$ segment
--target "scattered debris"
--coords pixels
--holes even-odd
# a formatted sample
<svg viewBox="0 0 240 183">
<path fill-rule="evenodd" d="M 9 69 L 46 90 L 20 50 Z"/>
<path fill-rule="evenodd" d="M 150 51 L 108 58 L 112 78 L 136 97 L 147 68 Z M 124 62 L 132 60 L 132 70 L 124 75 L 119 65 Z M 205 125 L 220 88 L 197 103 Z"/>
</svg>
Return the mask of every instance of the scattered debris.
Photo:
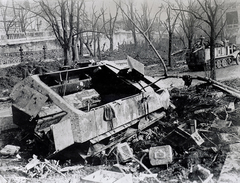
<svg viewBox="0 0 240 183">
<path fill-rule="evenodd" d="M 37 165 L 41 163 L 41 162 L 39 159 L 38 160 L 36 155 L 33 155 L 33 157 L 25 167 L 27 171 L 33 168 Z"/>
<path fill-rule="evenodd" d="M 20 87 L 12 92 L 12 96 L 15 101 L 13 105 L 13 111 L 17 112 L 21 108 L 27 120 L 19 121 L 19 116 L 14 117 L 15 123 L 29 133 L 21 139 L 21 143 L 28 142 L 25 148 L 34 144 L 36 148 L 41 143 L 49 156 L 33 156 L 24 169 L 30 178 L 44 178 L 56 174 L 64 177 L 69 173 L 84 170 L 86 164 L 98 164 L 111 167 L 107 170 L 100 170 L 80 178 L 84 182 L 134 182 L 135 178 L 144 182 L 150 179 L 156 182 L 183 182 L 188 181 L 210 183 L 217 180 L 223 163 L 225 159 L 227 147 L 240 142 L 239 111 L 238 99 L 240 92 L 207 79 L 209 85 L 190 87 L 190 80 L 184 83 L 189 87 L 162 90 L 155 84 L 133 69 L 130 76 L 127 69 L 118 69 L 111 63 L 106 62 L 101 65 L 95 65 L 84 73 L 76 78 L 77 69 L 72 72 L 65 70 L 58 73 L 46 74 L 38 78 L 31 76 L 25 79 Z M 67 160 L 69 153 L 77 149 L 77 154 L 83 161 L 81 165 L 74 165 L 70 163 L 66 165 L 60 164 L 58 160 L 52 160 L 52 158 Z M 105 90 L 106 85 L 102 86 L 97 82 L 105 78 L 105 72 L 111 76 L 117 76 L 111 85 L 113 93 L 107 93 L 109 88 Z M 123 80 L 121 92 L 114 88 L 114 82 Z M 34 90 L 27 85 L 31 80 L 36 85 Z M 96 74 L 102 70 L 106 71 L 98 78 Z M 21 152 L 14 152 L 19 160 Z M 18 102 L 23 96 L 29 99 Z M 227 93 L 217 88 L 226 88 Z M 53 79 L 55 83 L 47 83 Z M 124 87 L 130 87 L 126 91 Z M 43 83 L 47 84 L 46 88 Z"/>
<path fill-rule="evenodd" d="M 3 155 L 7 156 L 11 156 L 15 155 L 19 152 L 20 148 L 19 146 L 11 145 L 6 145 L 2 150 L 1 148 L 0 154 Z"/>
<path fill-rule="evenodd" d="M 201 166 L 202 165 L 197 165 L 194 169 L 193 167 L 194 171 L 193 169 L 192 171 L 189 175 L 189 177 L 190 181 L 194 181 L 199 182 L 199 181 L 203 183 L 213 183 L 212 176 L 213 178 L 213 174 L 211 174 L 211 172 L 207 169 Z"/>
<path fill-rule="evenodd" d="M 75 171 L 83 168 L 85 166 L 81 165 L 75 165 L 77 166 L 73 166 L 65 167 L 61 169 L 60 168 L 60 172 L 64 173 L 65 172 Z"/>
<path fill-rule="evenodd" d="M 234 102 L 230 102 L 227 107 L 228 108 L 226 108 L 228 112 L 233 112 L 235 110 L 235 106 Z"/>
<path fill-rule="evenodd" d="M 31 177 L 35 177 L 33 178 L 40 177 L 46 177 L 52 170 L 56 172 L 65 177 L 65 175 L 59 170 L 57 169 L 60 169 L 58 161 L 54 160 L 46 160 L 45 158 L 44 162 L 40 161 L 35 154 L 33 157 L 30 161 L 25 167 L 25 168 L 30 176 Z"/>
<path fill-rule="evenodd" d="M 140 173 L 138 178 L 140 179 L 138 180 L 144 181 L 144 179 L 149 178 L 155 178 L 156 179 L 157 178 L 157 174 L 150 174 Z"/>
<path fill-rule="evenodd" d="M 4 102 L 9 101 L 12 99 L 9 97 L 1 97 L 0 100 L 0 102 Z"/>
<path fill-rule="evenodd" d="M 96 172 L 94 172 L 94 173 L 82 178 L 81 181 L 84 183 L 119 183 L 123 182 L 127 183 L 131 183 L 133 182 L 131 174 L 126 174 L 115 172 L 104 170 L 100 170 Z"/>
</svg>

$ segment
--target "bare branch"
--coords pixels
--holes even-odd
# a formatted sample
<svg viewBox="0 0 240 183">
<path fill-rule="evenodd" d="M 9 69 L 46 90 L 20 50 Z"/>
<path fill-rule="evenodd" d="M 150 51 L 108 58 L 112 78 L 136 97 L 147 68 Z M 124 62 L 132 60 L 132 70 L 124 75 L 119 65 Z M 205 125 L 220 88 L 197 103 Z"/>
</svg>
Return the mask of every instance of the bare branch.
<svg viewBox="0 0 240 183">
<path fill-rule="evenodd" d="M 152 49 L 153 49 L 157 56 L 160 60 L 163 65 L 165 74 L 166 77 L 167 75 L 167 69 L 164 61 L 160 55 L 157 51 L 155 47 L 154 47 L 152 43 L 148 38 L 143 30 L 137 26 L 135 22 L 131 19 L 132 18 L 127 15 L 127 14 L 117 2 L 115 2 L 116 4 L 127 18 L 128 18 L 139 31 L 144 37 L 148 42 L 150 45 Z"/>
</svg>

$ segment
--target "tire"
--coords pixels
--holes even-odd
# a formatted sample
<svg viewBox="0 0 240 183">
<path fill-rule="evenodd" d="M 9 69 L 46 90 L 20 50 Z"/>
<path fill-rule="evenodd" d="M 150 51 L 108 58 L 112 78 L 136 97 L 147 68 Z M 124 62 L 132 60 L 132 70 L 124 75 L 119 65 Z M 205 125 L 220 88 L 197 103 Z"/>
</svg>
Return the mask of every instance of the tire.
<svg viewBox="0 0 240 183">
<path fill-rule="evenodd" d="M 221 62 L 222 63 L 222 67 L 227 67 L 229 65 L 227 59 L 225 58 L 223 58 Z"/>
<path fill-rule="evenodd" d="M 228 65 L 230 65 L 232 63 L 233 59 L 230 57 L 227 58 Z"/>
<path fill-rule="evenodd" d="M 236 59 L 236 64 L 239 65 L 240 63 L 240 54 L 237 54 Z"/>
<path fill-rule="evenodd" d="M 219 59 L 215 61 L 216 68 L 221 68 L 222 66 L 221 60 Z"/>
</svg>

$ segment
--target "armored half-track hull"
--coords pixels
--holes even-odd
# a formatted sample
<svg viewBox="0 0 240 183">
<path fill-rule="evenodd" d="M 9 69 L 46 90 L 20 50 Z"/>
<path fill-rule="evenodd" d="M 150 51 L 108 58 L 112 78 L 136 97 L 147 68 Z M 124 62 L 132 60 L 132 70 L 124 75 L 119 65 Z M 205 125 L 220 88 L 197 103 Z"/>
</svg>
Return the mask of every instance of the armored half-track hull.
<svg viewBox="0 0 240 183">
<path fill-rule="evenodd" d="M 164 116 L 164 110 L 168 109 L 170 99 L 168 91 L 151 82 L 142 72 L 143 66 L 135 60 L 129 57 L 128 62 L 135 63 L 128 66 L 119 65 L 112 61 L 103 61 L 97 64 L 82 68 L 66 70 L 39 75 L 35 75 L 29 76 L 16 85 L 11 94 L 12 102 L 13 122 L 26 131 L 36 135 L 41 139 L 48 139 L 49 147 L 49 151 L 48 155 L 55 155 L 76 145 L 79 149 L 81 156 L 88 156 L 90 151 L 85 148 L 90 145 L 94 145 L 136 124 L 140 130 L 149 126 Z"/>
</svg>

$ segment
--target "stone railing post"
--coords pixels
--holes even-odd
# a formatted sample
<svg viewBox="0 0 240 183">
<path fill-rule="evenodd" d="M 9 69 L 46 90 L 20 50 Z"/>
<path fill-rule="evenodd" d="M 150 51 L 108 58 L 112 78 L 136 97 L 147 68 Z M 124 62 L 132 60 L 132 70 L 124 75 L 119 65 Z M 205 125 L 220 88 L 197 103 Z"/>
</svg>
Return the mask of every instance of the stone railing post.
<svg viewBox="0 0 240 183">
<path fill-rule="evenodd" d="M 20 45 L 20 50 L 19 48 L 20 54 L 20 61 L 23 62 L 23 50 L 21 46 Z"/>
<path fill-rule="evenodd" d="M 46 59 L 46 46 L 43 46 L 43 49 L 44 59 Z"/>
</svg>

